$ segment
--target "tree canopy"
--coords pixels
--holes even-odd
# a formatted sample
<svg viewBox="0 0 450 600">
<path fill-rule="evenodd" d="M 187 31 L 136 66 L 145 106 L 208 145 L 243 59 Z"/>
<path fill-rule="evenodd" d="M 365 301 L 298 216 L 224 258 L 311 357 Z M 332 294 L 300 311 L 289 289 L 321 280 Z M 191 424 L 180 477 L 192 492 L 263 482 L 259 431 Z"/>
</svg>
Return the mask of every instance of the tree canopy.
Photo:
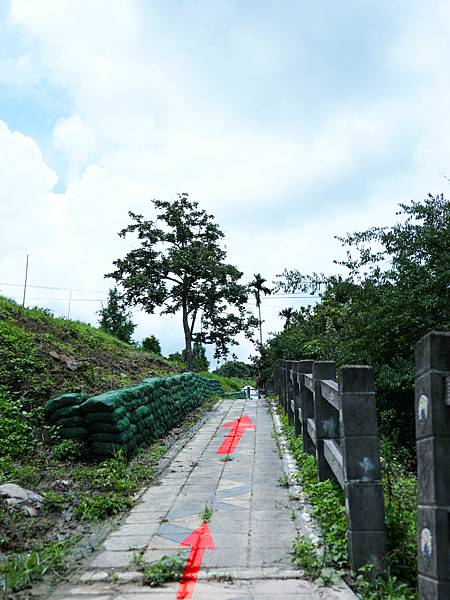
<svg viewBox="0 0 450 600">
<path fill-rule="evenodd" d="M 156 354 L 161 355 L 161 346 L 159 340 L 153 334 L 144 338 L 141 343 L 141 348 L 146 352 L 151 352 Z"/>
<path fill-rule="evenodd" d="M 273 336 L 267 345 L 266 376 L 277 358 L 334 360 L 339 364 L 368 364 L 376 369 L 379 407 L 388 412 L 394 410 L 396 427 L 405 429 L 403 438 L 407 440 L 413 428 L 412 401 L 415 345 L 420 338 L 432 329 L 450 331 L 450 203 L 441 195 L 429 195 L 424 201 L 401 204 L 397 222 L 394 226 L 376 227 L 339 238 L 347 252 L 346 259 L 339 263 L 348 269 L 348 276 L 305 275 L 296 271 L 286 271 L 280 279 L 279 288 L 288 293 L 322 289 L 320 302 L 315 306 L 304 307 L 293 315 L 290 327 Z"/>
<path fill-rule="evenodd" d="M 212 216 L 200 209 L 198 203 L 189 200 L 188 194 L 182 192 L 173 202 L 152 200 L 156 213 L 156 220 L 146 220 L 143 215 L 128 212 L 132 222 L 118 233 L 122 237 L 136 235 L 140 245 L 115 261 L 115 271 L 106 275 L 121 283 L 125 301 L 133 306 L 139 306 L 152 315 L 158 307 L 161 314 L 181 314 L 188 368 L 193 368 L 192 343 L 214 344 L 215 349 L 214 356 L 218 358 L 228 355 L 230 346 L 236 344 L 235 337 L 242 332 L 250 338 L 254 321 L 246 310 L 247 294 L 246 287 L 240 283 L 242 272 L 226 261 L 226 251 L 220 246 L 224 235 Z M 195 330 L 201 320 L 201 331 Z"/>
</svg>

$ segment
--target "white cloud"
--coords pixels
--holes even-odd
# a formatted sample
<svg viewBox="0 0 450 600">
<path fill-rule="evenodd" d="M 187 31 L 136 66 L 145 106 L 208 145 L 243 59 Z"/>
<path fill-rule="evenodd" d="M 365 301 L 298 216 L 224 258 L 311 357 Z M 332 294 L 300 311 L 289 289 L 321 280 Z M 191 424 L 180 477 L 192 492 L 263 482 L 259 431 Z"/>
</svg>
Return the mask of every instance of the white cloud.
<svg viewBox="0 0 450 600">
<path fill-rule="evenodd" d="M 53 144 L 56 150 L 64 154 L 67 158 L 69 165 L 69 172 L 70 178 L 79 174 L 82 167 L 92 156 L 95 150 L 96 144 L 96 134 L 92 127 L 85 122 L 79 114 L 75 114 L 67 118 L 62 118 L 57 121 L 53 130 Z"/>
<path fill-rule="evenodd" d="M 103 274 L 111 268 L 111 261 L 127 251 L 129 241 L 121 242 L 115 234 L 128 222 L 127 210 L 150 212 L 149 198 L 173 198 L 177 192 L 187 191 L 208 210 L 214 212 L 227 232 L 230 257 L 249 277 L 259 271 L 270 280 L 285 267 L 330 272 L 339 246 L 332 236 L 393 220 L 396 202 L 423 195 L 432 184 L 443 183 L 435 167 L 450 171 L 450 127 L 447 115 L 448 84 L 445 79 L 450 57 L 444 2 L 425 19 L 426 36 L 419 29 L 422 12 L 416 7 L 388 55 L 386 69 L 398 69 L 399 76 L 412 77 L 411 87 L 383 90 L 358 105 L 325 112 L 314 129 L 298 115 L 285 121 L 242 118 L 236 105 L 227 105 L 197 65 L 204 58 L 193 51 L 188 37 L 170 36 L 170 18 L 163 26 L 155 5 L 135 0 L 11 0 L 10 20 L 33 42 L 33 52 L 17 60 L 0 61 L 0 81 L 13 86 L 43 78 L 64 91 L 71 103 L 53 126 L 53 147 L 68 163 L 68 187 L 64 194 L 51 193 L 57 179 L 34 141 L 0 123 L 0 159 L 3 166 L 0 215 L 8 227 L 2 241 L 1 273 L 13 280 L 25 252 L 32 248 L 34 275 L 41 282 L 92 289 L 106 289 Z M 267 85 L 276 85 L 278 62 L 289 63 L 292 43 L 287 54 L 280 38 L 267 48 L 265 34 L 254 24 L 248 36 L 245 28 L 230 33 L 250 64 L 260 71 L 267 60 Z M 171 343 L 166 352 L 180 348 L 182 340 L 170 319 L 140 318 L 140 334 L 156 333 Z M 327 190 L 344 185 L 350 200 L 340 204 L 328 190 L 323 198 L 316 191 L 325 185 Z M 75 316 L 94 321 L 92 305 L 75 305 Z M 282 217 L 258 231 L 265 214 L 274 215 L 276 205 Z M 266 330 L 278 327 L 277 308 L 268 313 Z M 388 169 L 402 151 L 405 155 L 401 166 Z"/>
</svg>

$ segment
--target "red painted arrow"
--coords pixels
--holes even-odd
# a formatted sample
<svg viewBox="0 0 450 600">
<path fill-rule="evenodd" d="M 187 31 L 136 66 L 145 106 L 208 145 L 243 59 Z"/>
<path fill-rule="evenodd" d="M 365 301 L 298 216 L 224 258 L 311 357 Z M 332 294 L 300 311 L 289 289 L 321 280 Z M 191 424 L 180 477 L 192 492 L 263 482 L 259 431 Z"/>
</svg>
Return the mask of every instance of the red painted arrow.
<svg viewBox="0 0 450 600">
<path fill-rule="evenodd" d="M 243 416 L 233 421 L 222 424 L 222 428 L 231 428 L 230 432 L 216 452 L 218 454 L 232 454 L 240 440 L 244 434 L 246 429 L 255 430 L 255 426 L 248 416 Z"/>
<path fill-rule="evenodd" d="M 215 550 L 215 546 L 212 539 L 207 522 L 204 522 L 179 544 L 183 546 L 191 546 L 191 550 L 180 583 L 176 598 L 179 599 L 187 599 L 192 597 L 194 589 L 206 549 Z"/>
</svg>

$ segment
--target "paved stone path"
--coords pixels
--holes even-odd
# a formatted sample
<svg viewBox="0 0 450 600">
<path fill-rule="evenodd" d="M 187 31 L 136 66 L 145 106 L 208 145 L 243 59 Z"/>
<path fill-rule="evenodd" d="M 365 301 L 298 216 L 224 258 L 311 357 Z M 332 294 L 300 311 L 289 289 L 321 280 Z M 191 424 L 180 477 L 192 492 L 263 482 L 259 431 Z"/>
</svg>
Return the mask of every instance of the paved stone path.
<svg viewBox="0 0 450 600">
<path fill-rule="evenodd" d="M 301 573 L 293 569 L 289 554 L 297 529 L 292 517 L 288 490 L 277 482 L 283 474 L 283 465 L 272 437 L 273 421 L 265 401 L 253 397 L 245 400 L 222 401 L 204 424 L 175 457 L 157 484 L 148 488 L 117 530 L 108 536 L 100 549 L 71 581 L 53 594 L 52 599 L 93 600 L 175 600 L 178 583 L 167 584 L 160 589 L 143 586 L 133 561 L 135 552 L 142 552 L 144 562 L 156 561 L 164 555 L 176 555 L 181 541 L 200 525 L 200 515 L 206 504 L 214 511 L 209 525 L 216 551 L 206 550 L 193 600 L 275 600 L 300 598 L 314 600 L 345 600 L 356 597 L 346 589 L 333 590 L 317 587 L 301 578 Z M 223 423 L 235 419 L 246 414 L 256 426 L 256 431 L 246 431 L 233 454 L 233 461 L 223 461 L 216 451 L 230 430 L 219 427 Z M 189 548 L 180 551 L 187 557 Z"/>
</svg>

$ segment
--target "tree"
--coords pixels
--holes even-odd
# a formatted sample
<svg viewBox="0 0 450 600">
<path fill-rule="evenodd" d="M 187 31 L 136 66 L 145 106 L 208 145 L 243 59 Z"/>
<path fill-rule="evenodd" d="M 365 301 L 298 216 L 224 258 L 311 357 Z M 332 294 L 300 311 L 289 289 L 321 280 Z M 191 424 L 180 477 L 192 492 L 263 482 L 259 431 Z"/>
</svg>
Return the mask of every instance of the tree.
<svg viewBox="0 0 450 600">
<path fill-rule="evenodd" d="M 285 272 L 284 282 L 279 288 L 288 293 L 304 291 L 315 281 L 325 286 L 318 305 L 303 310 L 300 316 L 296 315 L 294 325 L 269 340 L 268 349 L 271 363 L 278 358 L 296 359 L 311 358 L 322 360 L 334 360 L 339 364 L 368 364 L 375 368 L 377 391 L 377 404 L 380 411 L 382 431 L 391 433 L 394 428 L 399 432 L 399 439 L 407 448 L 414 437 L 413 390 L 415 344 L 420 338 L 432 329 L 450 331 L 450 203 L 441 195 L 429 196 L 423 201 L 400 204 L 400 221 L 391 226 L 375 227 L 339 238 L 347 251 L 347 257 L 340 264 L 348 269 L 348 276 L 316 276 L 306 277 L 297 271 Z"/>
<path fill-rule="evenodd" d="M 157 213 L 155 221 L 147 220 L 141 215 L 129 212 L 132 222 L 118 234 L 122 237 L 135 233 L 141 245 L 127 253 L 125 257 L 114 261 L 115 271 L 106 275 L 121 283 L 126 301 L 135 306 L 140 306 L 151 315 L 158 307 L 161 314 L 181 313 L 185 344 L 186 359 L 189 369 L 193 368 L 193 341 L 215 345 L 215 358 L 227 355 L 230 345 L 236 344 L 235 336 L 242 331 L 249 339 L 254 324 L 245 307 L 248 298 L 246 288 L 239 282 L 243 274 L 236 267 L 225 262 L 227 252 L 219 245 L 224 235 L 215 221 L 213 216 L 198 208 L 198 203 L 190 201 L 187 193 L 182 193 L 172 202 L 156 200 L 152 201 Z M 201 332 L 196 332 L 195 328 L 201 316 L 202 324 Z"/>
<path fill-rule="evenodd" d="M 271 289 L 264 285 L 267 280 L 262 277 L 261 274 L 255 274 L 254 279 L 249 285 L 255 298 L 259 316 L 259 323 L 260 343 L 261 349 L 263 345 L 262 332 L 261 305 L 261 294 L 264 293 L 264 295 L 271 295 Z"/>
<path fill-rule="evenodd" d="M 141 343 L 141 349 L 145 351 L 146 352 L 150 352 L 156 354 L 161 355 L 161 348 L 159 340 L 153 335 L 152 335 L 143 339 Z"/>
<path fill-rule="evenodd" d="M 288 307 L 283 309 L 278 313 L 280 317 L 285 319 L 285 328 L 288 328 L 290 325 L 295 312 L 293 308 L 292 307 Z"/>
<path fill-rule="evenodd" d="M 228 361 L 219 367 L 216 372 L 220 375 L 226 377 L 233 377 L 241 379 L 251 379 L 254 375 L 254 370 L 252 366 L 245 363 L 241 361 Z"/>
<path fill-rule="evenodd" d="M 116 287 L 109 290 L 106 306 L 102 307 L 98 312 L 100 316 L 99 324 L 101 329 L 111 334 L 121 340 L 128 343 L 132 342 L 131 338 L 136 326 L 132 321 L 129 313 L 125 310 L 119 293 Z"/>
<path fill-rule="evenodd" d="M 194 371 L 198 372 L 208 370 L 209 362 L 206 356 L 206 351 L 204 346 L 200 342 L 196 341 L 193 345 L 193 367 Z"/>
</svg>

